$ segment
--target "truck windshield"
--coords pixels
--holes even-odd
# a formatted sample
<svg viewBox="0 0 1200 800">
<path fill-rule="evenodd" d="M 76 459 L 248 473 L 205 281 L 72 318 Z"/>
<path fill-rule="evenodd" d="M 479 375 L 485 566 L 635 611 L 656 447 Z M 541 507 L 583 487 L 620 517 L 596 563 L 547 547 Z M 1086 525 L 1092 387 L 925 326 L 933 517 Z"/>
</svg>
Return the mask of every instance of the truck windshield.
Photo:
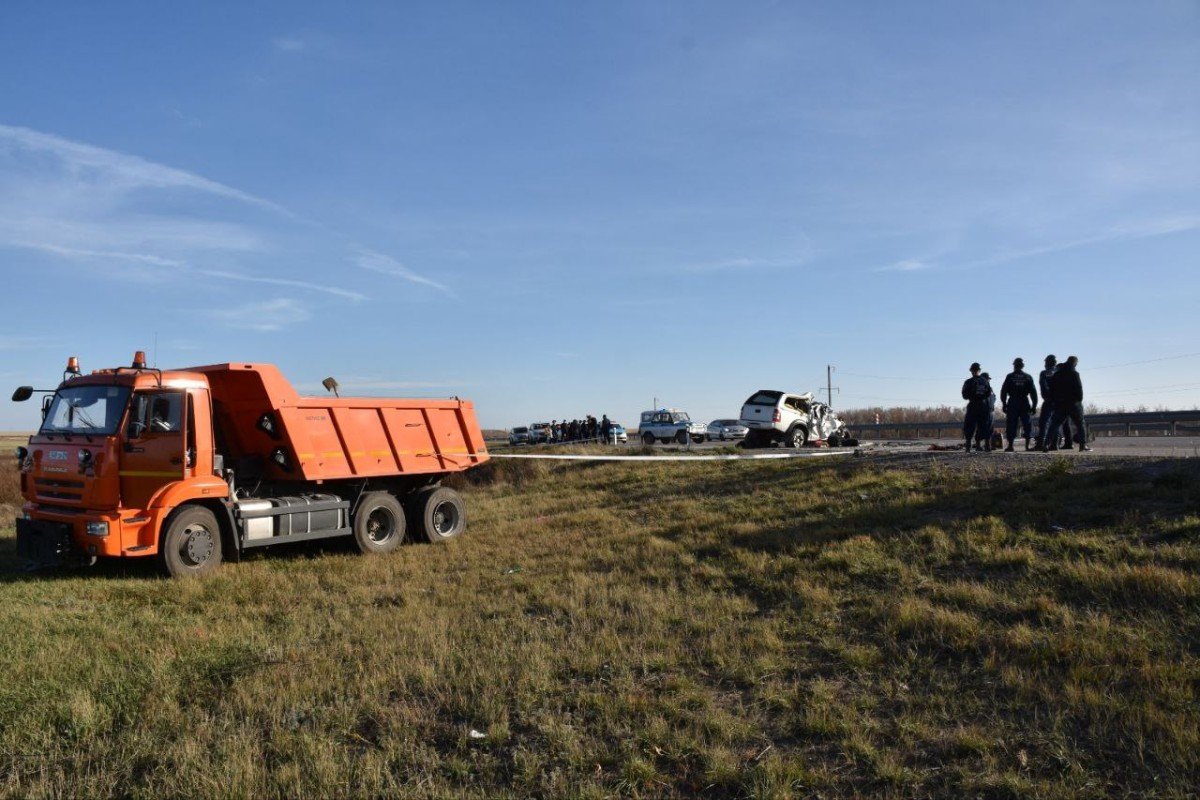
<svg viewBox="0 0 1200 800">
<path fill-rule="evenodd" d="M 55 395 L 39 433 L 44 434 L 64 433 L 69 434 L 110 435 L 116 432 L 126 407 L 130 393 L 129 387 L 113 386 L 78 386 L 59 390 Z"/>
<path fill-rule="evenodd" d="M 690 422 L 690 416 L 685 412 L 672 412 L 672 420 L 675 422 Z"/>
</svg>

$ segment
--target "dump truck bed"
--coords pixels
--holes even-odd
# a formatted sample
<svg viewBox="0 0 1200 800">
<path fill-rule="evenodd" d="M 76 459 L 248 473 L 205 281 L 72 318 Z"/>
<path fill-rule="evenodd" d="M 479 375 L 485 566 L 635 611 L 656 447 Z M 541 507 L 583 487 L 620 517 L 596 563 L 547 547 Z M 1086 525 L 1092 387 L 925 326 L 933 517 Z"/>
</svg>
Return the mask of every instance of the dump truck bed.
<svg viewBox="0 0 1200 800">
<path fill-rule="evenodd" d="M 454 472 L 485 462 L 488 457 L 472 402 L 456 399 L 344 398 L 299 396 L 275 366 L 262 364 L 223 364 L 191 368 L 206 375 L 211 387 L 221 449 L 239 458 L 258 458 L 267 477 L 286 480 L 328 480 Z M 273 456 L 282 449 L 286 463 L 282 465 Z"/>
</svg>

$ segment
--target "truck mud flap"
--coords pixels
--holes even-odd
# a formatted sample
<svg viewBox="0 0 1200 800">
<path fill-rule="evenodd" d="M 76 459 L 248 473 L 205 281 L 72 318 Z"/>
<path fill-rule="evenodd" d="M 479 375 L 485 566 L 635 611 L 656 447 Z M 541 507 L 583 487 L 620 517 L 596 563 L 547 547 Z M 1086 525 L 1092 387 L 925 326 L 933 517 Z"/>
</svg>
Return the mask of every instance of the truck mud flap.
<svg viewBox="0 0 1200 800">
<path fill-rule="evenodd" d="M 59 567 L 67 563 L 72 554 L 71 530 L 68 524 L 47 521 L 46 520 L 16 519 L 17 543 L 17 555 L 39 567 Z"/>
</svg>

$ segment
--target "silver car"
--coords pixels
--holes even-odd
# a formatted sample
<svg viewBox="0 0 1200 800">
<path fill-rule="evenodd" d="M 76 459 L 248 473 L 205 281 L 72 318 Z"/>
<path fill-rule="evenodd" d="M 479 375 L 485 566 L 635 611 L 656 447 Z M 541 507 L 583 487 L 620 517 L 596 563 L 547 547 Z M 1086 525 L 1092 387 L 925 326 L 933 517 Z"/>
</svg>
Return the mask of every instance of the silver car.
<svg viewBox="0 0 1200 800">
<path fill-rule="evenodd" d="M 509 434 L 509 445 L 532 444 L 532 439 L 529 428 L 523 426 L 521 427 L 514 427 Z"/>
<path fill-rule="evenodd" d="M 718 419 L 711 422 L 708 426 L 708 440 L 737 440 L 744 439 L 749 432 L 749 428 L 735 419 Z"/>
</svg>

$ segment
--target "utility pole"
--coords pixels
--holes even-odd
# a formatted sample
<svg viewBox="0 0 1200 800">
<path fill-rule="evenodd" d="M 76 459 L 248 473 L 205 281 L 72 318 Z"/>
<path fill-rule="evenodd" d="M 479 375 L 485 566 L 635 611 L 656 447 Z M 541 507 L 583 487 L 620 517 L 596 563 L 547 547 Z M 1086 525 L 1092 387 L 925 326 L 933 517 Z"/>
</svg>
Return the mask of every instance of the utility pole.
<svg viewBox="0 0 1200 800">
<path fill-rule="evenodd" d="M 832 365 L 827 365 L 827 405 L 832 409 L 832 393 L 834 389 L 832 385 L 832 372 L 836 370 L 836 367 Z"/>
</svg>

